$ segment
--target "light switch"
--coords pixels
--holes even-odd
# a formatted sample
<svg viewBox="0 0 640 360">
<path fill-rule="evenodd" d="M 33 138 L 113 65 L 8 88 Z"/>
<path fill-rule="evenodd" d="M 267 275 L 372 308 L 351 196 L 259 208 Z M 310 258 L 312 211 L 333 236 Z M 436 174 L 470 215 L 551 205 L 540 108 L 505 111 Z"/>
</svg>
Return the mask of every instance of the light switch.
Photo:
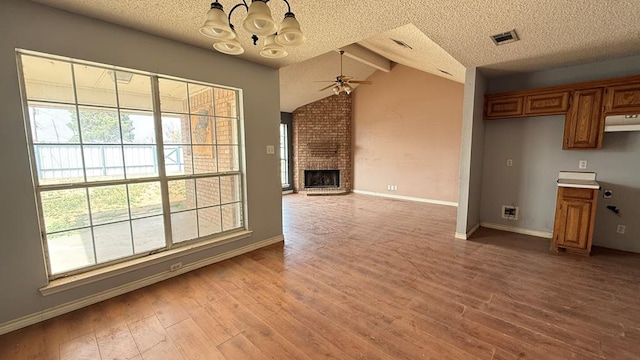
<svg viewBox="0 0 640 360">
<path fill-rule="evenodd" d="M 267 145 L 267 154 L 273 155 L 274 153 L 275 155 L 275 147 L 272 145 Z"/>
<path fill-rule="evenodd" d="M 507 159 L 506 162 L 506 166 L 508 167 L 512 167 L 513 165 L 513 160 L 511 159 Z"/>
</svg>

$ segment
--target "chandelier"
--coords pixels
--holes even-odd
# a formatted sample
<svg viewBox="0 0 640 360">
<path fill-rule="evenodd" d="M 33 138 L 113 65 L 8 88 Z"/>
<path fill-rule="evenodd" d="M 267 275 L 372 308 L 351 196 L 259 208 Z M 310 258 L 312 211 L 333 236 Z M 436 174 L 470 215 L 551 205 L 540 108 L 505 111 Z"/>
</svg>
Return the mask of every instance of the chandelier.
<svg viewBox="0 0 640 360">
<path fill-rule="evenodd" d="M 215 0 L 206 15 L 205 23 L 200 29 L 200 33 L 206 36 L 218 40 L 212 45 L 217 51 L 231 55 L 241 55 L 245 50 L 237 39 L 237 34 L 231 21 L 232 14 L 238 7 L 246 8 L 247 14 L 242 24 L 245 29 L 252 34 L 253 45 L 257 45 L 260 36 L 266 37 L 260 55 L 267 58 L 281 58 L 289 55 L 284 46 L 293 47 L 301 45 L 306 39 L 300 28 L 300 25 L 291 9 L 289 2 L 284 0 L 288 10 L 279 26 L 272 18 L 270 9 L 267 4 L 268 0 L 252 0 L 250 5 L 246 5 L 248 0 L 244 0 L 232 7 L 227 17 L 221 4 Z"/>
</svg>

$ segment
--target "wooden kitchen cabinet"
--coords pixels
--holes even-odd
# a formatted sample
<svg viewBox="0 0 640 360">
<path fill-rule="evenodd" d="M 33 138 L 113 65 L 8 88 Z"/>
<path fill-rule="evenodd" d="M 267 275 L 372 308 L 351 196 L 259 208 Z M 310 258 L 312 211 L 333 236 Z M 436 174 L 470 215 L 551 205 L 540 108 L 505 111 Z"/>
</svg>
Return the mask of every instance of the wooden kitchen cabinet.
<svg viewBox="0 0 640 360">
<path fill-rule="evenodd" d="M 563 250 L 580 254 L 586 255 L 590 254 L 592 242 L 598 191 L 597 189 L 562 187 L 558 187 L 557 204 L 555 218 L 553 240 L 553 247 L 556 251 Z"/>
<path fill-rule="evenodd" d="M 515 117 L 519 117 L 524 115 L 523 108 L 524 100 L 524 96 L 518 96 L 514 97 L 496 97 L 488 98 L 485 103 L 485 119 L 493 119 Z"/>
<path fill-rule="evenodd" d="M 603 89 L 599 88 L 573 91 L 572 100 L 565 121 L 563 149 L 600 149 L 602 146 L 602 142 L 604 131 L 604 116 L 602 116 L 602 105 Z"/>
<path fill-rule="evenodd" d="M 485 95 L 485 119 L 490 120 L 534 116 L 557 115 L 566 114 L 563 141 L 562 149 L 567 150 L 601 149 L 604 135 L 604 118 L 609 115 L 631 115 L 640 113 L 640 75 L 626 77 L 547 87 Z"/>
<path fill-rule="evenodd" d="M 570 92 L 568 91 L 527 95 L 525 98 L 525 106 L 524 115 L 527 116 L 548 115 L 561 114 L 565 114 L 569 107 Z"/>
<path fill-rule="evenodd" d="M 606 87 L 605 104 L 605 113 L 614 115 L 617 114 L 621 114 L 640 113 L 640 82 L 637 83 Z"/>
</svg>

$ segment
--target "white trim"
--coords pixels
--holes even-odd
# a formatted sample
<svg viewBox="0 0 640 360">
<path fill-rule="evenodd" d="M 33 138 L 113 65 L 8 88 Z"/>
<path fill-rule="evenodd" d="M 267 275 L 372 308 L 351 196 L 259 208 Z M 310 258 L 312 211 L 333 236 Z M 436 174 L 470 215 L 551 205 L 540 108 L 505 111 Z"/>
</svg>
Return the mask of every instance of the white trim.
<svg viewBox="0 0 640 360">
<path fill-rule="evenodd" d="M 522 228 L 506 225 L 492 223 L 480 222 L 480 226 L 493 229 L 505 231 L 538 237 L 550 239 L 553 237 L 553 233 Z"/>
<path fill-rule="evenodd" d="M 386 193 L 375 192 L 360 190 L 353 190 L 353 193 L 359 194 L 376 196 L 411 201 L 441 205 L 457 207 L 459 203 L 454 202 L 421 198 L 409 196 L 388 194 Z"/>
<path fill-rule="evenodd" d="M 220 254 L 188 264 L 175 271 L 166 271 L 95 294 L 41 311 L 13 320 L 0 324 L 0 335 L 73 311 L 141 288 L 185 273 L 218 262 L 256 250 L 263 247 L 284 241 L 284 235 L 279 235 L 274 237 L 260 241 Z"/>
<path fill-rule="evenodd" d="M 292 190 L 283 190 L 282 192 L 282 196 L 283 195 L 293 194 L 295 192 Z"/>
<path fill-rule="evenodd" d="M 478 223 L 472 227 L 467 233 L 462 233 L 456 232 L 455 234 L 455 238 L 459 239 L 466 240 L 470 238 L 474 232 L 478 230 L 480 226 L 480 223 Z"/>
</svg>

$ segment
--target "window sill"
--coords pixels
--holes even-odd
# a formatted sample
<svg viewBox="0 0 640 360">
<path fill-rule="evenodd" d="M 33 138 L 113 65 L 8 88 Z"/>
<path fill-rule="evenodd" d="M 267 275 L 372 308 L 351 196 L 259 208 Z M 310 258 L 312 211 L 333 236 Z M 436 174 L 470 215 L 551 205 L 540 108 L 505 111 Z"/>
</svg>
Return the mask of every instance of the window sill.
<svg viewBox="0 0 640 360">
<path fill-rule="evenodd" d="M 183 246 L 116 264 L 74 275 L 50 281 L 47 285 L 39 289 L 42 295 L 46 296 L 65 291 L 74 288 L 93 283 L 126 273 L 187 255 L 232 242 L 252 236 L 252 231 L 246 230 L 241 231 L 235 232 L 214 239 L 206 240 L 185 246 Z"/>
<path fill-rule="evenodd" d="M 293 193 L 295 192 L 292 190 L 282 190 L 282 195 L 294 194 Z"/>
</svg>

